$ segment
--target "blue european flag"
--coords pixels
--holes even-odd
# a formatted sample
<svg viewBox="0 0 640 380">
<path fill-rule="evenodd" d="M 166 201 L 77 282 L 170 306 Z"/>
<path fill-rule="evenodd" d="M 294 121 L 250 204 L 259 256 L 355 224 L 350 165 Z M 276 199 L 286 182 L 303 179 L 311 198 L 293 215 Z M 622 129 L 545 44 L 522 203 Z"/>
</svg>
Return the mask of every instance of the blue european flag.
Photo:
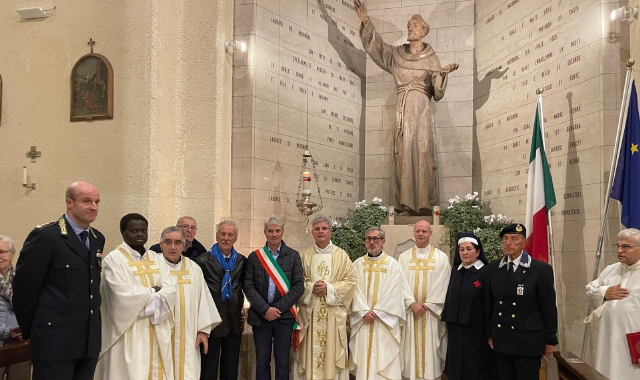
<svg viewBox="0 0 640 380">
<path fill-rule="evenodd" d="M 620 201 L 622 205 L 621 218 L 622 224 L 627 228 L 640 228 L 640 154 L 639 150 L 640 138 L 640 118 L 638 110 L 638 100 L 634 81 L 631 82 L 631 91 L 625 128 L 614 181 L 611 192 L 611 197 Z"/>
</svg>

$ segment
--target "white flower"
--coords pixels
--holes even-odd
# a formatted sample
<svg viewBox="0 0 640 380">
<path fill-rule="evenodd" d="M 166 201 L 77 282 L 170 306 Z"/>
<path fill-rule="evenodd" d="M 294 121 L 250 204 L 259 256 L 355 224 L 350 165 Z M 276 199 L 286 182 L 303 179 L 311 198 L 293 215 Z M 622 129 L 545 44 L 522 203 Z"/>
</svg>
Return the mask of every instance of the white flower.
<svg viewBox="0 0 640 380">
<path fill-rule="evenodd" d="M 478 196 L 478 192 L 473 192 L 473 194 L 476 198 Z"/>
<path fill-rule="evenodd" d="M 382 199 L 377 197 L 374 197 L 372 200 L 372 204 L 377 205 L 381 205 L 382 203 Z"/>
<path fill-rule="evenodd" d="M 477 234 L 480 230 L 480 228 L 475 228 L 473 232 L 475 234 Z"/>
</svg>

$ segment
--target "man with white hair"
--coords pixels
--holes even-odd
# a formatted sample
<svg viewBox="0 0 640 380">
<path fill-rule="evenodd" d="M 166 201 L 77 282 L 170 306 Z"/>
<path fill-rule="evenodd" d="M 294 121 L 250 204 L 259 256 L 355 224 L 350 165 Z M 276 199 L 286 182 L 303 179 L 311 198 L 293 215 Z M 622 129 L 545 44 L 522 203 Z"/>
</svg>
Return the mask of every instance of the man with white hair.
<svg viewBox="0 0 640 380">
<path fill-rule="evenodd" d="M 301 331 L 299 352 L 294 364 L 294 379 L 305 380 L 349 380 L 348 365 L 347 315 L 356 286 L 357 278 L 348 254 L 342 249 L 331 242 L 331 221 L 327 216 L 319 215 L 312 222 L 312 234 L 315 244 L 301 252 L 304 275 L 304 292 L 299 302 L 300 307 L 299 316 Z"/>
<path fill-rule="evenodd" d="M 229 220 L 223 220 L 216 227 L 216 244 L 205 254 L 198 256 L 195 261 L 201 268 L 212 298 L 223 322 L 211 331 L 208 343 L 208 352 L 202 351 L 202 364 L 201 379 L 237 380 L 238 376 L 238 367 L 242 334 L 244 325 L 243 312 L 244 299 L 243 292 L 243 283 L 246 270 L 246 258 L 235 250 L 234 246 L 238 236 L 238 227 L 235 221 Z"/>
<path fill-rule="evenodd" d="M 183 256 L 183 251 L 185 244 L 184 230 L 177 226 L 171 226 L 164 229 L 161 235 L 160 243 L 165 261 L 177 283 L 177 298 L 173 310 L 174 321 L 173 346 L 174 369 L 175 379 L 200 379 L 201 363 L 200 346 L 205 355 L 208 351 L 208 338 L 211 330 L 220 324 L 221 320 L 215 305 L 207 287 L 200 267 L 191 260 Z"/>
<path fill-rule="evenodd" d="M 613 246 L 617 254 L 618 263 L 607 266 L 597 279 L 586 285 L 586 291 L 589 301 L 595 310 L 585 321 L 599 320 L 598 341 L 595 368 L 608 378 L 615 379 L 635 379 L 640 378 L 640 364 L 631 364 L 629 350 L 634 349 L 636 357 L 640 356 L 640 338 L 631 341 L 632 345 L 627 343 L 627 334 L 635 333 L 640 334 L 640 229 L 630 228 L 618 232 L 617 241 Z"/>
</svg>

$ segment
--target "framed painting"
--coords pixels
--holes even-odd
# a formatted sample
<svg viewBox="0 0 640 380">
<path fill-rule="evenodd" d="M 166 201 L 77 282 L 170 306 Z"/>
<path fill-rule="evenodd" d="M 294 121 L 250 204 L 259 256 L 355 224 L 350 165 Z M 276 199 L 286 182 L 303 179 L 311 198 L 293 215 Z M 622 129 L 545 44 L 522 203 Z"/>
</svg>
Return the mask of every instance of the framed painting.
<svg viewBox="0 0 640 380">
<path fill-rule="evenodd" d="M 113 70 L 111 64 L 104 56 L 94 53 L 90 53 L 80 58 L 74 66 L 71 73 L 71 90 L 70 121 L 82 121 L 113 118 Z"/>
</svg>

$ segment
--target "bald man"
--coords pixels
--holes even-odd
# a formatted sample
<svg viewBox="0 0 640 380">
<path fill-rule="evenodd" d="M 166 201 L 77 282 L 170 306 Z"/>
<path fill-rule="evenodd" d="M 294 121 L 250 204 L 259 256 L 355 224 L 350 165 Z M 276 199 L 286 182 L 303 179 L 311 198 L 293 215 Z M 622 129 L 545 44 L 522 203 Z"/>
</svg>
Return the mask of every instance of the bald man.
<svg viewBox="0 0 640 380">
<path fill-rule="evenodd" d="M 100 298 L 100 271 L 102 254 L 105 241 L 104 236 L 90 225 L 97 217 L 100 200 L 100 194 L 94 186 L 86 182 L 73 182 L 66 191 L 66 212 L 58 220 L 38 226 L 27 237 L 17 263 L 16 274 L 13 283 L 13 306 L 24 340 L 30 339 L 30 350 L 33 366 L 33 380 L 92 380 L 101 346 Z"/>
<path fill-rule="evenodd" d="M 447 291 L 451 270 L 448 256 L 442 251 L 429 243 L 432 233 L 431 223 L 421 220 L 414 225 L 414 234 L 415 246 L 404 252 L 398 257 L 401 269 L 408 282 L 409 289 L 405 289 L 405 306 L 407 310 L 407 322 L 403 332 L 403 354 L 404 366 L 402 376 L 406 379 L 440 379 L 444 368 L 447 347 L 446 326 L 440 319 Z"/>
</svg>

